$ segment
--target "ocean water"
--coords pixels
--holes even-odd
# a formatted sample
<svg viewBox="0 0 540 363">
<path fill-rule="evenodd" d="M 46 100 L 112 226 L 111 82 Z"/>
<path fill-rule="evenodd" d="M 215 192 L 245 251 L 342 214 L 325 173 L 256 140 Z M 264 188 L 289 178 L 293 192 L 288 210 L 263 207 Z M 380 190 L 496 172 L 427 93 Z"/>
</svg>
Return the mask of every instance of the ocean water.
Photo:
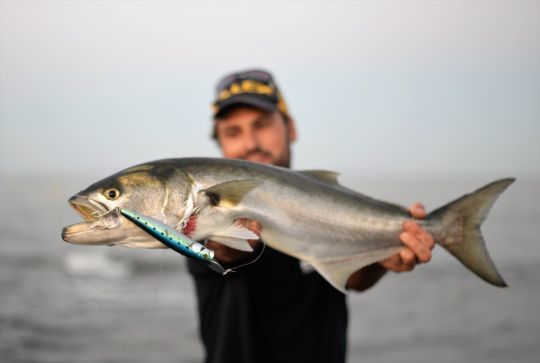
<svg viewBox="0 0 540 363">
<path fill-rule="evenodd" d="M 67 205 L 67 198 L 95 180 L 44 177 L 24 178 L 0 175 L 0 362 L 78 363 L 201 362 L 203 355 L 198 336 L 193 286 L 184 264 L 184 257 L 167 250 L 137 250 L 125 248 L 85 247 L 64 243 L 60 237 L 61 227 L 81 220 Z M 369 292 L 349 295 L 349 362 L 508 362 L 531 363 L 540 361 L 540 180 L 519 180 L 500 198 L 483 228 L 489 251 L 510 287 L 503 290 L 486 284 L 470 273 L 438 247 L 432 262 L 405 274 L 390 274 Z M 403 180 L 394 179 L 344 180 L 345 184 L 372 196 L 405 204 L 421 199 L 431 209 L 489 182 L 484 177 L 465 180 Z"/>
</svg>

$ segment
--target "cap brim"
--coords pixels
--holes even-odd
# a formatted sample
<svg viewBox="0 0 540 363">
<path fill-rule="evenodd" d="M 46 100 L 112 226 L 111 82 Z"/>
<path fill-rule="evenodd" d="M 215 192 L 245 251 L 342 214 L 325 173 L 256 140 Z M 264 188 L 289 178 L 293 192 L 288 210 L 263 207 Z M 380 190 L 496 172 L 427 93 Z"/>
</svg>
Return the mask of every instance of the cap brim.
<svg viewBox="0 0 540 363">
<path fill-rule="evenodd" d="M 217 105 L 218 108 L 214 115 L 215 118 L 219 116 L 223 111 L 231 106 L 236 105 L 246 105 L 254 107 L 262 110 L 268 112 L 272 112 L 278 110 L 278 108 L 276 104 L 270 100 L 262 99 L 255 95 L 249 94 L 239 94 L 231 97 L 223 101 L 218 102 Z"/>
</svg>

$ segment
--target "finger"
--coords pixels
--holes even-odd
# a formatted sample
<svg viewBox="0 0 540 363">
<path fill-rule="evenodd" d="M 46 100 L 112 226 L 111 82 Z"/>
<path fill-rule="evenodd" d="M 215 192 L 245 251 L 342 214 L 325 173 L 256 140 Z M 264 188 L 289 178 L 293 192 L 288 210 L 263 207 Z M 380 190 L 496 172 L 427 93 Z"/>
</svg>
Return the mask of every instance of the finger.
<svg viewBox="0 0 540 363">
<path fill-rule="evenodd" d="M 421 228 L 418 234 L 416 235 L 417 237 L 424 245 L 425 246 L 431 250 L 434 248 L 435 244 L 435 242 L 431 234 L 428 233 L 428 232 Z"/>
<path fill-rule="evenodd" d="M 381 265 L 387 269 L 394 272 L 405 272 L 413 270 L 416 264 L 416 259 L 414 255 L 411 251 L 407 249 L 403 249 L 401 252 L 387 259 L 380 262 Z"/>
<path fill-rule="evenodd" d="M 260 236 L 262 229 L 262 227 L 260 223 L 256 221 L 252 220 L 250 220 L 246 223 L 246 227 L 256 234 L 258 236 Z"/>
<path fill-rule="evenodd" d="M 415 218 L 419 219 L 423 219 L 426 217 L 427 213 L 426 213 L 424 205 L 422 203 L 416 202 L 418 203 L 414 203 L 409 209 L 410 214 Z"/>
<path fill-rule="evenodd" d="M 262 228 L 260 223 L 256 221 L 247 219 L 248 218 L 239 218 L 235 220 L 235 222 L 244 227 L 250 230 L 260 237 L 261 232 Z"/>
<path fill-rule="evenodd" d="M 427 247 L 417 238 L 413 235 L 408 232 L 403 232 L 400 236 L 401 241 L 406 245 L 415 256 L 418 260 L 420 262 L 424 263 L 428 262 L 431 258 L 431 250 Z M 403 259 L 403 254 L 401 254 L 401 255 Z"/>
<path fill-rule="evenodd" d="M 420 232 L 421 228 L 418 223 L 412 220 L 407 220 L 403 222 L 403 227 L 404 231 L 408 232 L 412 234 L 416 234 Z"/>
<path fill-rule="evenodd" d="M 391 271 L 399 273 L 404 272 L 412 271 L 417 263 L 416 256 L 411 250 L 407 248 L 403 248 L 400 252 L 381 262 L 380 264 L 384 267 Z"/>
<path fill-rule="evenodd" d="M 409 233 L 418 239 L 419 239 L 421 243 L 431 250 L 433 248 L 435 243 L 433 237 L 424 229 L 417 223 L 410 220 L 404 221 L 403 227 L 404 231 Z"/>
<path fill-rule="evenodd" d="M 402 250 L 401 250 L 399 254 L 400 257 L 402 262 L 402 271 L 412 271 L 417 263 L 415 253 L 410 249 L 406 248 Z"/>
<path fill-rule="evenodd" d="M 386 268 L 386 269 L 398 272 L 397 270 L 402 264 L 401 258 L 399 254 L 396 254 L 379 262 L 379 264 Z"/>
</svg>

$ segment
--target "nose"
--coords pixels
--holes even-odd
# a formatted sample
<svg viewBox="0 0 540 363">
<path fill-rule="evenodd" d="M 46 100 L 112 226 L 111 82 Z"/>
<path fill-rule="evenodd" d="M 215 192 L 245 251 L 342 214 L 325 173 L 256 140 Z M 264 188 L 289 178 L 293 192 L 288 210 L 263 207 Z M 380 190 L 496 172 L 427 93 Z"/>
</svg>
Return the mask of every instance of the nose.
<svg viewBox="0 0 540 363">
<path fill-rule="evenodd" d="M 256 136 L 253 130 L 249 129 L 244 132 L 242 141 L 246 152 L 249 151 L 256 149 L 258 144 L 257 141 Z"/>
</svg>

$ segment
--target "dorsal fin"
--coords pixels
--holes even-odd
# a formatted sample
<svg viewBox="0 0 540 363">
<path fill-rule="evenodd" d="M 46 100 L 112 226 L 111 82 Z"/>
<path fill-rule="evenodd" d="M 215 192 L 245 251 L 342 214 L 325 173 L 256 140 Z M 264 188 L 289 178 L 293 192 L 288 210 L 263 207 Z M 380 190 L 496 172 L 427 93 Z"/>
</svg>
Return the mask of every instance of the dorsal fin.
<svg viewBox="0 0 540 363">
<path fill-rule="evenodd" d="M 331 171 L 323 170 L 303 170 L 298 172 L 305 175 L 316 179 L 332 185 L 339 185 L 338 179 L 339 173 Z"/>
</svg>

